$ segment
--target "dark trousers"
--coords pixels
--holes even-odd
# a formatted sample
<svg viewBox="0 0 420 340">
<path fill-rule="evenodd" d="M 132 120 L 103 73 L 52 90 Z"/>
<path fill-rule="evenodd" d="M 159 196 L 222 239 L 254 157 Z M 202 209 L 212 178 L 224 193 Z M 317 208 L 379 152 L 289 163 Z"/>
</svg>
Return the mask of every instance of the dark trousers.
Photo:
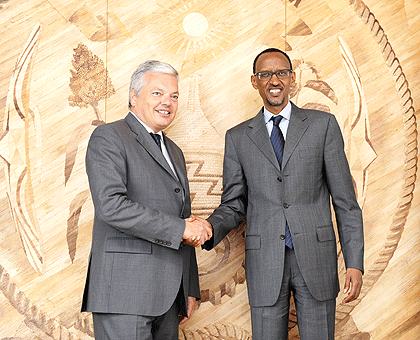
<svg viewBox="0 0 420 340">
<path fill-rule="evenodd" d="M 179 328 L 178 305 L 176 300 L 171 308 L 164 314 L 160 316 L 146 316 L 103 313 L 92 313 L 93 317 L 94 331 L 96 340 L 179 340 Z"/>
<path fill-rule="evenodd" d="M 288 328 L 290 301 L 291 291 L 293 294 L 296 308 L 299 333 L 301 340 L 334 340 L 336 299 L 325 301 L 319 301 L 313 298 L 308 289 L 299 269 L 294 251 L 286 247 L 284 270 L 282 285 L 278 300 L 274 306 L 262 307 L 251 307 L 252 330 L 253 340 L 288 340 Z"/>
</svg>

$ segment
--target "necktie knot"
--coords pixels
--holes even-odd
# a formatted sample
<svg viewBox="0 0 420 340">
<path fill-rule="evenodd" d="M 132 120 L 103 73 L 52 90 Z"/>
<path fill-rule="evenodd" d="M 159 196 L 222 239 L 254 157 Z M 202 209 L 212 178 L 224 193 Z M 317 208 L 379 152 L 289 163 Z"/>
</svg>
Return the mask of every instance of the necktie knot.
<svg viewBox="0 0 420 340">
<path fill-rule="evenodd" d="M 273 124 L 278 127 L 280 122 L 283 118 L 283 116 L 279 115 L 275 116 L 277 115 L 273 115 L 271 118 L 272 121 L 273 119 Z"/>
<path fill-rule="evenodd" d="M 156 143 L 159 147 L 161 150 L 161 136 L 159 134 L 151 133 L 150 134 Z"/>
</svg>

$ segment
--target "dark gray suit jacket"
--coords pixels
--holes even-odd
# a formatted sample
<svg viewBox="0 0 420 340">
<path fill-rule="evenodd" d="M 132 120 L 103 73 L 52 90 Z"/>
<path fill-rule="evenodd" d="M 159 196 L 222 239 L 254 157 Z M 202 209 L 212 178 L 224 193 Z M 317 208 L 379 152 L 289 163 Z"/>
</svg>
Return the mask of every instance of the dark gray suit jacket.
<svg viewBox="0 0 420 340">
<path fill-rule="evenodd" d="M 171 307 L 179 291 L 182 280 L 186 305 L 188 296 L 200 297 L 199 283 L 195 249 L 181 243 L 185 227 L 184 219 L 190 215 L 191 207 L 190 194 L 184 157 L 181 150 L 168 138 L 164 136 L 164 141 L 176 172 L 175 176 L 156 143 L 137 119 L 130 112 L 125 119 L 97 127 L 90 138 L 86 158 L 86 168 L 95 211 L 89 267 L 82 306 L 82 311 L 144 315 L 151 316 L 162 315 Z"/>
<path fill-rule="evenodd" d="M 336 238 L 332 221 L 330 198 L 335 211 L 340 242 L 347 268 L 356 268 L 363 271 L 363 258 L 364 246 L 362 214 L 356 199 L 349 167 L 344 151 L 344 143 L 337 121 L 333 115 L 320 111 L 300 109 L 292 103 L 291 117 L 288 128 L 281 170 L 275 155 L 265 124 L 262 110 L 253 118 L 236 126 L 226 133 L 223 175 L 223 191 L 221 204 L 208 219 L 214 228 L 213 242 L 206 243 L 204 247 L 208 249 L 220 242 L 230 230 L 239 225 L 246 213 L 247 221 L 245 266 L 250 306 L 269 306 L 275 303 L 279 295 L 283 273 L 285 245 L 284 235 L 287 220 L 291 231 L 295 251 L 300 270 L 313 297 L 318 300 L 326 300 L 335 298 L 339 291 Z"/>
</svg>

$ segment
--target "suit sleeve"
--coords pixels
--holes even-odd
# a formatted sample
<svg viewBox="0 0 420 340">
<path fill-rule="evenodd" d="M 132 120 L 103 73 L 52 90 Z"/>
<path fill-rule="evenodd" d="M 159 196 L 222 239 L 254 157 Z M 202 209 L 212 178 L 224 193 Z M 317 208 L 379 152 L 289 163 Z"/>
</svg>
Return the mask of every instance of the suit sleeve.
<svg viewBox="0 0 420 340">
<path fill-rule="evenodd" d="M 189 280 L 189 287 L 188 296 L 194 297 L 198 300 L 200 300 L 201 296 L 199 284 L 199 278 L 197 261 L 196 256 L 195 248 L 185 245 L 183 246 L 186 247 L 190 248 L 190 264 L 189 269 L 190 267 Z"/>
<path fill-rule="evenodd" d="M 235 145 L 232 136 L 231 131 L 227 131 L 225 139 L 225 151 L 223 167 L 223 191 L 220 205 L 207 220 L 213 225 L 213 238 L 205 244 L 203 248 L 208 250 L 217 245 L 230 231 L 238 226 L 244 220 L 246 211 L 247 199 L 247 188 L 246 181 L 240 161 L 235 149 Z"/>
<path fill-rule="evenodd" d="M 331 116 L 326 136 L 324 153 L 325 173 L 327 184 L 329 188 L 336 217 L 337 225 L 341 247 L 345 262 L 347 268 L 355 268 L 364 271 L 363 263 L 364 251 L 363 221 L 362 216 L 362 212 L 358 204 L 348 163 L 344 150 L 344 141 L 338 124 L 335 117 Z"/>
<path fill-rule="evenodd" d="M 89 184 L 97 218 L 108 225 L 124 233 L 153 242 L 157 240 L 166 240 L 159 245 L 178 249 L 185 229 L 185 221 L 178 217 L 165 214 L 160 211 L 152 209 L 133 201 L 128 198 L 127 168 L 126 161 L 127 155 L 123 144 L 117 132 L 106 124 L 95 129 L 90 139 L 86 156 L 86 169 L 88 176 Z"/>
</svg>

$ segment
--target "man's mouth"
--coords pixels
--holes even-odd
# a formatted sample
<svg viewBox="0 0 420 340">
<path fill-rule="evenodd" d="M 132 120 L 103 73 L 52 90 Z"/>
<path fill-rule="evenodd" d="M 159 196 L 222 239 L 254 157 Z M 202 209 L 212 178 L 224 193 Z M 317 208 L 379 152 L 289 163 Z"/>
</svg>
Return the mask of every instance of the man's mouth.
<svg viewBox="0 0 420 340">
<path fill-rule="evenodd" d="M 271 88 L 270 90 L 269 88 L 269 93 L 275 96 L 281 94 L 282 90 L 281 88 Z"/>
<path fill-rule="evenodd" d="M 156 110 L 159 114 L 168 115 L 170 115 L 170 111 L 161 109 L 162 110 Z"/>
</svg>

